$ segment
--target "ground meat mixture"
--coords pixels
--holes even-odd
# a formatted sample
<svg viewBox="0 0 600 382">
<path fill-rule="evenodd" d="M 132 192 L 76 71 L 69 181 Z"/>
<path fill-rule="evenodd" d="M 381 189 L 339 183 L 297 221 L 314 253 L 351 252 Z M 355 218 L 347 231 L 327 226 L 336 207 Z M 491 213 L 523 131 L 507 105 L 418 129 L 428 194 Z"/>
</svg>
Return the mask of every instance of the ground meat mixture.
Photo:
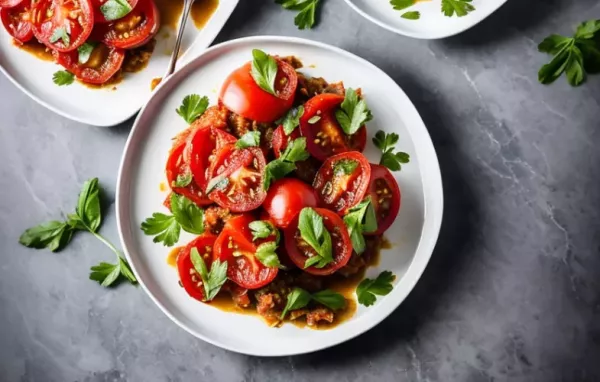
<svg viewBox="0 0 600 382">
<path fill-rule="evenodd" d="M 209 207 L 205 209 L 203 218 L 204 220 L 204 227 L 206 232 L 210 232 L 217 235 L 222 231 L 225 224 L 228 220 L 238 215 L 233 214 L 227 209 L 215 205 Z"/>
<path fill-rule="evenodd" d="M 238 138 L 250 131 L 258 131 L 261 133 L 260 140 L 260 146 L 264 153 L 270 153 L 272 150 L 273 132 L 277 126 L 275 124 L 261 123 L 247 119 L 235 113 L 230 112 L 227 119 L 228 126 L 231 133 Z"/>
<path fill-rule="evenodd" d="M 324 79 L 320 77 L 306 77 L 304 74 L 298 73 L 298 86 L 296 96 L 302 103 L 315 96 L 316 95 L 324 93 L 331 93 L 343 96 L 345 95 L 345 88 L 342 82 L 339 82 L 330 84 Z"/>
<path fill-rule="evenodd" d="M 203 115 L 192 123 L 191 128 L 198 128 L 211 127 L 228 131 L 230 126 L 227 124 L 227 120 L 229 112 L 225 107 L 221 106 L 212 106 L 207 108 Z"/>
<path fill-rule="evenodd" d="M 138 72 L 146 67 L 151 57 L 153 52 L 156 45 L 156 40 L 152 39 L 147 43 L 137 48 L 125 51 L 125 58 L 123 62 L 122 70 L 127 73 Z"/>
<path fill-rule="evenodd" d="M 326 308 L 322 307 L 321 308 L 317 308 L 309 312 L 306 316 L 306 321 L 308 326 L 316 326 L 317 323 L 321 321 L 325 321 L 329 323 L 332 323 L 334 319 L 334 313 L 330 310 Z"/>
</svg>

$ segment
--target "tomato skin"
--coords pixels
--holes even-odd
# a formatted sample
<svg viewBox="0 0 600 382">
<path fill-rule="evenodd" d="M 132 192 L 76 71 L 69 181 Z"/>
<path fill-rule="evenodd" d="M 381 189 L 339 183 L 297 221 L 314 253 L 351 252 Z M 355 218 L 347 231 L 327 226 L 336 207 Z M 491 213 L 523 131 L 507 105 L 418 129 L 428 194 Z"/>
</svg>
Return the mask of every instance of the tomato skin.
<svg viewBox="0 0 600 382">
<path fill-rule="evenodd" d="M 332 238 L 333 256 L 334 261 L 322 268 L 317 268 L 313 266 L 304 269 L 304 265 L 308 257 L 299 247 L 298 242 L 299 233 L 298 226 L 299 215 L 296 216 L 288 227 L 284 231 L 285 246 L 287 253 L 294 264 L 301 269 L 313 275 L 322 276 L 330 275 L 347 264 L 350 259 L 352 252 L 352 244 L 346 227 L 341 217 L 334 212 L 323 208 L 315 208 L 316 212 L 323 217 L 324 223 Z"/>
<path fill-rule="evenodd" d="M 30 21 L 31 17 L 29 1 L 18 0 L 21 2 L 11 8 L 0 8 L 0 18 L 6 30 L 13 38 L 18 43 L 23 44 L 29 41 L 33 38 L 33 27 Z M 1 0 L 0 5 L 1 7 Z"/>
<path fill-rule="evenodd" d="M 318 200 L 312 187 L 297 179 L 293 178 L 283 178 L 273 183 L 267 192 L 267 196 L 262 206 L 268 214 L 272 222 L 279 228 L 286 228 L 297 214 L 305 207 L 317 207 Z"/>
<path fill-rule="evenodd" d="M 24 0 L 0 0 L 0 8 L 12 8 L 17 6 L 20 5 L 26 1 Z"/>
<path fill-rule="evenodd" d="M 58 52 L 69 52 L 75 50 L 85 42 L 91 34 L 94 23 L 94 18 L 91 0 L 80 0 L 76 3 L 70 0 L 39 0 L 32 6 L 32 15 L 33 31 L 38 40 L 50 48 Z M 54 42 L 50 42 L 52 35 L 57 28 L 66 28 L 70 33 L 70 38 L 69 45 L 65 45 L 61 38 Z M 68 15 L 72 12 L 78 12 L 77 19 L 71 19 Z"/>
<path fill-rule="evenodd" d="M 124 49 L 132 49 L 144 45 L 154 37 L 158 31 L 160 24 L 160 15 L 157 6 L 153 0 L 141 0 L 130 13 L 121 19 L 112 22 L 105 27 L 105 31 L 102 38 L 102 42 L 109 46 Z M 124 37 L 126 33 L 127 37 Z"/>
<path fill-rule="evenodd" d="M 82 81 L 91 84 L 102 84 L 108 81 L 112 76 L 118 72 L 122 65 L 125 57 L 125 51 L 121 49 L 110 47 L 100 44 L 95 49 L 87 64 L 79 64 L 79 55 L 77 50 L 69 52 L 52 52 L 55 56 L 57 63 L 64 67 Z M 95 54 L 104 60 L 98 62 L 98 67 L 93 67 L 89 66 Z M 104 51 L 96 53 L 99 49 Z"/>
<path fill-rule="evenodd" d="M 304 112 L 300 120 L 300 128 L 302 136 L 307 137 L 307 149 L 311 155 L 321 161 L 325 160 L 333 155 L 350 151 L 357 151 L 362 152 L 366 144 L 366 127 L 362 126 L 355 134 L 348 136 L 342 129 L 336 119 L 335 114 L 335 110 L 344 100 L 344 96 L 330 93 L 316 95 L 316 96 L 308 100 L 304 106 Z M 308 121 L 317 116 L 321 118 L 312 124 Z"/>
<path fill-rule="evenodd" d="M 371 167 L 365 156 L 358 152 L 347 152 L 333 156 L 325 161 L 317 173 L 313 183 L 313 186 L 322 206 L 337 212 L 341 215 L 346 214 L 348 210 L 362 201 L 369 186 L 369 180 L 371 176 Z M 351 174 L 343 175 L 335 175 L 335 164 L 341 161 L 352 161 L 358 163 L 355 169 Z"/>
<path fill-rule="evenodd" d="M 249 224 L 255 220 L 252 214 L 245 214 L 228 220 L 216 241 L 214 247 L 214 258 L 228 263 L 227 275 L 229 279 L 241 287 L 249 289 L 255 289 L 263 287 L 272 281 L 277 276 L 278 268 L 265 267 L 254 255 L 258 246 L 262 243 L 275 240 L 275 236 L 265 239 L 254 241 L 252 235 Z M 235 255 L 236 252 L 242 254 L 238 256 Z"/>
<path fill-rule="evenodd" d="M 250 62 L 232 72 L 225 81 L 220 91 L 219 100 L 225 107 L 235 113 L 253 121 L 267 123 L 273 122 L 283 116 L 292 106 L 294 102 L 298 79 L 295 69 L 290 64 L 276 58 L 279 70 L 275 81 L 276 85 L 277 96 L 271 94 L 265 91 L 257 85 L 251 74 L 251 64 Z M 283 78 L 287 79 L 283 89 L 278 89 L 277 85 Z"/>
<path fill-rule="evenodd" d="M 401 193 L 398 185 L 392 173 L 384 166 L 376 164 L 371 164 L 371 175 L 369 183 L 369 187 L 367 192 L 371 197 L 372 204 L 375 210 L 377 218 L 378 229 L 374 232 L 370 233 L 365 233 L 365 235 L 381 235 L 393 224 L 399 212 L 401 204 Z M 387 192 L 380 192 L 383 188 L 387 189 Z"/>
<path fill-rule="evenodd" d="M 205 295 L 204 287 L 202 284 L 198 286 L 198 282 L 202 280 L 200 276 L 196 271 L 191 260 L 191 251 L 193 247 L 197 248 L 199 253 L 203 258 L 208 269 L 210 269 L 213 259 L 213 247 L 217 237 L 209 233 L 203 233 L 183 248 L 180 251 L 177 257 L 177 268 L 181 284 L 187 293 L 193 298 L 200 301 L 204 301 Z"/>
<path fill-rule="evenodd" d="M 109 23 L 113 21 L 106 20 L 106 19 L 100 8 L 107 0 L 91 0 L 92 5 L 94 12 L 94 22 L 97 23 Z M 127 1 L 133 10 L 136 6 L 138 0 L 127 0 Z M 124 18 L 127 17 L 126 15 Z"/>
</svg>

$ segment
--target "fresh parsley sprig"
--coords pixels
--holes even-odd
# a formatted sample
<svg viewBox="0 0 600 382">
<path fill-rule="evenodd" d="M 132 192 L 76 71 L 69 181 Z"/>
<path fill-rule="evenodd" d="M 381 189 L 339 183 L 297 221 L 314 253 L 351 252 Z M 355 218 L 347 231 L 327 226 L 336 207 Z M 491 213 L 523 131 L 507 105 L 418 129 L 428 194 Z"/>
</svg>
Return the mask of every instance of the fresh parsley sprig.
<svg viewBox="0 0 600 382">
<path fill-rule="evenodd" d="M 442 11 L 445 16 L 451 17 L 455 15 L 459 17 L 465 16 L 471 12 L 475 10 L 475 7 L 471 4 L 472 0 L 442 0 Z"/>
<path fill-rule="evenodd" d="M 65 70 L 61 70 L 56 72 L 53 74 L 53 81 L 56 85 L 60 86 L 64 86 L 71 85 L 74 81 L 75 78 L 74 74 Z"/>
<path fill-rule="evenodd" d="M 190 200 L 183 196 L 178 194 L 172 193 L 170 199 L 172 215 L 156 212 L 141 224 L 142 231 L 147 235 L 154 236 L 153 242 L 160 243 L 168 247 L 172 246 L 179 240 L 180 234 L 182 229 L 190 233 L 198 235 L 204 233 L 203 210 Z"/>
<path fill-rule="evenodd" d="M 58 27 L 56 28 L 55 28 L 52 34 L 49 39 L 50 44 L 51 43 L 55 43 L 59 40 L 62 40 L 63 45 L 67 48 L 70 44 L 70 35 L 66 28 L 64 27 Z"/>
<path fill-rule="evenodd" d="M 361 281 L 356 290 L 358 301 L 361 304 L 365 306 L 372 306 L 376 301 L 376 296 L 383 296 L 389 294 L 393 288 L 392 284 L 396 277 L 389 271 L 383 271 L 374 279 L 367 278 Z"/>
<path fill-rule="evenodd" d="M 260 239 L 265 239 L 273 235 L 277 236 L 276 237 L 276 241 L 279 242 L 280 238 L 280 234 L 278 229 L 268 220 L 258 220 L 250 223 L 249 226 L 253 236 L 253 241 Z"/>
<path fill-rule="evenodd" d="M 275 236 L 275 241 L 264 242 L 258 246 L 255 253 L 255 257 L 264 265 L 268 267 L 278 268 L 282 267 L 277 254 L 276 251 L 278 247 L 280 239 L 280 232 L 270 221 L 264 220 L 260 220 L 249 223 L 249 227 L 253 236 L 253 241 L 261 239 L 265 239 L 271 236 Z"/>
<path fill-rule="evenodd" d="M 127 0 L 109 0 L 100 6 L 100 10 L 107 21 L 111 21 L 116 20 L 122 18 L 128 14 L 133 9 Z"/>
<path fill-rule="evenodd" d="M 79 64 L 86 64 L 89 60 L 94 49 L 95 49 L 98 44 L 94 42 L 86 42 L 77 48 L 78 52 L 78 60 Z"/>
<path fill-rule="evenodd" d="M 338 176 L 351 175 L 357 168 L 359 164 L 358 161 L 351 159 L 342 159 L 337 161 L 334 165 L 333 170 L 334 175 Z"/>
<path fill-rule="evenodd" d="M 26 230 L 19 239 L 19 243 L 27 247 L 39 249 L 46 248 L 54 252 L 61 250 L 71 241 L 72 236 L 75 231 L 87 231 L 93 235 L 112 250 L 117 255 L 117 262 L 114 264 L 102 262 L 95 266 L 91 267 L 90 279 L 98 282 L 103 286 L 107 287 L 112 285 L 121 277 L 135 285 L 137 281 L 127 262 L 117 248 L 98 232 L 102 219 L 100 200 L 100 189 L 98 179 L 94 178 L 85 182 L 80 193 L 75 213 L 68 215 L 67 221 L 51 221 Z"/>
<path fill-rule="evenodd" d="M 549 84 L 553 82 L 565 72 L 567 79 L 572 86 L 578 86 L 584 82 L 586 78 L 586 74 L 600 73 L 600 20 L 590 20 L 582 23 L 578 26 L 573 37 L 567 37 L 555 34 L 549 36 L 540 43 L 538 47 L 539 51 L 555 56 L 548 64 L 542 66 L 538 74 L 539 81 L 543 84 Z"/>
<path fill-rule="evenodd" d="M 303 289 L 296 287 L 288 294 L 286 305 L 279 319 L 284 319 L 288 312 L 306 307 L 312 299 L 313 300 L 333 310 L 338 310 L 344 308 L 346 304 L 346 301 L 343 295 L 328 289 L 311 294 Z"/>
<path fill-rule="evenodd" d="M 390 0 L 390 4 L 392 5 L 395 10 L 403 10 L 412 6 L 416 4 L 417 0 Z"/>
<path fill-rule="evenodd" d="M 393 171 L 400 171 L 402 163 L 403 164 L 409 163 L 411 157 L 407 153 L 399 151 L 394 153 L 395 147 L 399 139 L 398 134 L 394 133 L 387 134 L 380 130 L 375 135 L 372 140 L 375 146 L 382 152 L 382 156 L 380 160 L 380 164 L 385 166 Z"/>
<path fill-rule="evenodd" d="M 357 132 L 359 128 L 369 121 L 373 119 L 371 111 L 367 106 L 366 102 L 362 99 L 360 99 L 356 91 L 349 87 L 346 91 L 344 101 L 341 103 L 340 108 L 336 110 L 335 115 L 338 122 L 346 134 L 351 135 Z"/>
<path fill-rule="evenodd" d="M 343 219 L 351 239 L 353 248 L 356 253 L 360 255 L 366 250 L 366 244 L 363 234 L 376 231 L 377 229 L 377 218 L 371 201 L 371 197 L 369 196 L 360 203 L 349 210 L 349 211 Z"/>
<path fill-rule="evenodd" d="M 419 20 L 421 15 L 419 11 L 410 11 L 402 14 L 401 17 L 408 20 Z"/>
<path fill-rule="evenodd" d="M 276 122 L 277 124 L 282 125 L 284 130 L 285 134 L 289 136 L 300 124 L 300 119 L 304 113 L 304 106 L 297 106 L 299 107 L 294 107 L 289 110 L 286 115 Z"/>
<path fill-rule="evenodd" d="M 280 157 L 268 163 L 265 169 L 265 175 L 263 181 L 263 188 L 267 191 L 272 183 L 297 169 L 295 163 L 299 161 L 303 161 L 309 158 L 309 154 L 306 148 L 306 137 L 301 137 L 289 142 L 286 148 Z"/>
<path fill-rule="evenodd" d="M 265 91 L 273 95 L 276 95 L 275 86 L 275 82 L 278 69 L 277 61 L 273 57 L 258 49 L 253 49 L 252 53 L 253 57 L 251 65 L 251 75 L 258 86 Z"/>
<path fill-rule="evenodd" d="M 294 20 L 295 24 L 298 28 L 302 30 L 307 28 L 309 29 L 313 27 L 315 23 L 316 17 L 316 10 L 320 0 L 276 0 L 275 3 L 282 5 L 282 7 L 289 10 L 299 11 Z"/>
<path fill-rule="evenodd" d="M 247 148 L 250 147 L 255 147 L 260 145 L 260 138 L 261 134 L 260 131 L 249 131 L 243 135 L 236 141 L 235 146 L 236 148 L 241 149 Z"/>
<path fill-rule="evenodd" d="M 193 123 L 196 119 L 203 115 L 208 107 L 209 103 L 209 99 L 205 96 L 201 97 L 200 95 L 196 94 L 192 94 L 185 96 L 180 107 L 175 111 L 189 124 Z"/>
<path fill-rule="evenodd" d="M 193 247 L 190 252 L 190 259 L 197 273 L 200 275 L 204 289 L 204 301 L 212 301 L 227 280 L 227 272 L 228 264 L 226 261 L 222 262 L 218 259 L 213 262 L 209 271 L 204 260 L 196 247 Z"/>
<path fill-rule="evenodd" d="M 333 252 L 331 235 L 325 226 L 322 216 L 317 213 L 313 208 L 305 207 L 300 211 L 298 228 L 302 239 L 315 250 L 315 255 L 310 257 L 305 261 L 304 268 L 313 266 L 321 269 L 333 261 Z"/>
</svg>

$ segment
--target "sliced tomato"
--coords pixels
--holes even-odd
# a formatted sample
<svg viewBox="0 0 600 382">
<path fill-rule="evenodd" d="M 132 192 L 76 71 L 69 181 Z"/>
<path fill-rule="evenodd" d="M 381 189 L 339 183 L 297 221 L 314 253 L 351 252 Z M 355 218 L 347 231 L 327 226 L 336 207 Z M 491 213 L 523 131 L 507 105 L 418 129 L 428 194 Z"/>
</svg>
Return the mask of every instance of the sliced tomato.
<svg viewBox="0 0 600 382">
<path fill-rule="evenodd" d="M 278 268 L 267 267 L 260 262 L 255 256 L 256 251 L 258 246 L 263 243 L 276 240 L 274 235 L 266 239 L 261 239 L 254 242 L 249 224 L 255 220 L 253 216 L 249 214 L 245 214 L 228 220 L 216 241 L 214 247 L 214 259 L 219 259 L 228 263 L 227 275 L 229 279 L 244 288 L 251 289 L 256 289 L 264 286 L 269 283 L 277 276 Z"/>
<path fill-rule="evenodd" d="M 311 274 L 322 276 L 329 275 L 333 273 L 348 263 L 352 253 L 352 244 L 346 227 L 341 217 L 334 212 L 326 209 L 318 208 L 314 209 L 323 219 L 325 227 L 330 233 L 332 240 L 333 261 L 321 269 L 313 266 L 304 269 L 304 265 L 307 259 L 315 255 L 315 250 L 307 243 L 302 239 L 298 227 L 299 214 L 294 218 L 292 222 L 284 231 L 285 245 L 287 253 L 296 266 Z"/>
<path fill-rule="evenodd" d="M 312 187 L 297 179 L 293 178 L 283 178 L 273 183 L 270 187 L 263 205 L 263 207 L 276 226 L 282 228 L 286 228 L 297 214 L 305 207 L 317 207 L 318 200 Z"/>
<path fill-rule="evenodd" d="M 31 1 L 29 0 L 0 0 L 0 8 L 11 8 L 20 5 L 25 2 L 29 3 Z"/>
<path fill-rule="evenodd" d="M 317 173 L 313 183 L 313 186 L 322 205 L 343 215 L 352 207 L 359 203 L 364 197 L 368 187 L 371 174 L 371 167 L 365 156 L 358 152 L 346 152 L 332 157 L 325 161 Z"/>
<path fill-rule="evenodd" d="M 276 96 L 265 91 L 257 85 L 251 74 L 251 63 L 248 63 L 231 73 L 222 86 L 219 97 L 220 102 L 227 108 L 235 113 L 253 121 L 269 123 L 278 119 L 284 115 L 293 105 L 298 81 L 298 77 L 294 68 L 290 65 L 282 60 L 276 59 L 278 64 L 278 72 L 275 81 L 275 86 Z"/>
<path fill-rule="evenodd" d="M 32 21 L 34 29 L 34 33 L 38 40 L 53 50 L 60 52 L 67 52 L 75 50 L 85 42 L 91 34 L 94 23 L 94 19 L 91 0 L 37 0 L 34 4 L 32 10 Z M 60 37 L 62 32 L 62 36 L 69 36 L 66 38 Z"/>
<path fill-rule="evenodd" d="M 112 21 L 107 20 L 103 13 L 101 9 L 102 5 L 108 1 L 109 0 L 91 0 L 94 12 L 94 19 L 96 23 L 108 23 Z M 138 3 L 138 0 L 125 0 L 130 6 L 133 10 L 135 8 L 137 3 Z"/>
<path fill-rule="evenodd" d="M 5 28 L 8 32 L 18 43 L 23 44 L 29 41 L 33 38 L 33 27 L 31 23 L 31 4 L 29 0 L 20 3 L 11 8 L 1 8 L 0 11 L 0 18 Z M 0 0 L 0 7 L 2 3 Z"/>
<path fill-rule="evenodd" d="M 155 36 L 158 31 L 160 24 L 160 16 L 154 0 L 141 0 L 133 10 L 126 16 L 107 25 L 102 40 L 106 45 L 124 49 L 130 49 L 138 47 L 145 44 Z"/>
<path fill-rule="evenodd" d="M 229 144 L 222 147 L 216 155 L 212 165 L 211 164 L 209 188 L 212 182 L 218 184 L 215 188 L 209 191 L 209 198 L 223 208 L 227 208 L 232 212 L 246 212 L 258 208 L 266 198 L 266 193 L 263 187 L 264 171 L 266 164 L 262 149 L 255 147 L 240 149 L 235 148 L 235 144 Z"/>
<path fill-rule="evenodd" d="M 401 195 L 399 187 L 392 173 L 384 166 L 375 164 L 371 164 L 371 175 L 369 183 L 368 193 L 371 197 L 371 202 L 374 208 L 377 219 L 377 223 L 378 227 L 376 231 L 371 233 L 365 233 L 365 235 L 381 235 L 392 225 L 398 214 L 401 203 Z"/>
<path fill-rule="evenodd" d="M 333 155 L 350 151 L 357 151 L 362 152 L 366 144 L 366 127 L 362 126 L 354 135 L 346 135 L 335 118 L 335 111 L 344 100 L 344 96 L 336 94 L 324 93 L 326 94 L 320 94 L 310 99 L 304 106 L 304 113 L 300 119 L 300 124 L 301 134 L 307 138 L 307 149 L 313 156 L 322 161 Z"/>
<path fill-rule="evenodd" d="M 213 260 L 213 247 L 217 237 L 209 233 L 204 233 L 196 238 L 180 251 L 177 257 L 177 268 L 181 284 L 185 290 L 191 297 L 200 301 L 204 301 L 205 295 L 204 286 L 201 277 L 195 269 L 191 260 L 191 254 L 192 248 L 196 248 L 209 270 Z"/>
<path fill-rule="evenodd" d="M 118 72 L 122 65 L 125 57 L 125 51 L 117 48 L 109 47 L 99 42 L 93 50 L 87 62 L 83 64 L 79 63 L 79 55 L 78 51 L 74 51 L 63 53 L 59 52 L 55 52 L 56 62 L 64 67 L 82 81 L 91 84 L 101 84 L 105 83 L 109 80 Z"/>
</svg>

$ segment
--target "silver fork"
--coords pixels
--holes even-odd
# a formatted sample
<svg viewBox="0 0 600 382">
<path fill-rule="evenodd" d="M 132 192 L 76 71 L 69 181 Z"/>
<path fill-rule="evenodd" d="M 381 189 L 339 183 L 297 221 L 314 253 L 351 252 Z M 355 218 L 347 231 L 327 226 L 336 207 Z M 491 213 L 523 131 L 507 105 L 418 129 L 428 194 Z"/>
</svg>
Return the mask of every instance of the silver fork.
<svg viewBox="0 0 600 382">
<path fill-rule="evenodd" d="M 188 17 L 191 11 L 192 6 L 195 0 L 184 0 L 184 6 L 183 11 L 180 18 L 178 29 L 177 37 L 175 43 L 174 49 L 171 57 L 167 71 L 164 77 L 165 78 L 172 74 L 174 72 L 179 55 L 180 47 Z"/>
</svg>

